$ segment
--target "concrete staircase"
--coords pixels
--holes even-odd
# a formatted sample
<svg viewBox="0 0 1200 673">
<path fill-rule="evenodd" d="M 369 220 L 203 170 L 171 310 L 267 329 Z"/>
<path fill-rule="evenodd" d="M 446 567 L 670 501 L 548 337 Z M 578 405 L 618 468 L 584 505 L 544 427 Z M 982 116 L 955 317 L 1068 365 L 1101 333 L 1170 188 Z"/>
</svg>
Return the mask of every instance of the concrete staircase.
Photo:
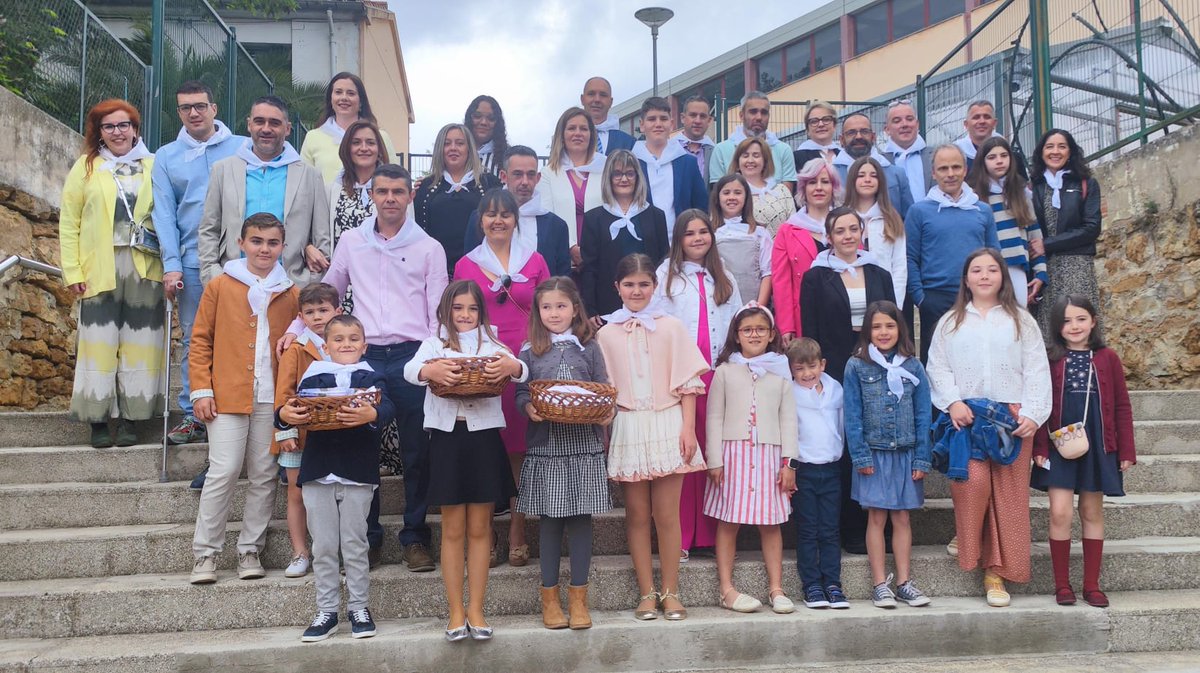
<svg viewBox="0 0 1200 673">
<path fill-rule="evenodd" d="M 198 588 L 187 583 L 197 496 L 186 484 L 205 459 L 205 445 L 171 448 L 167 483 L 159 483 L 158 429 L 146 424 L 143 446 L 97 450 L 86 446 L 86 428 L 57 413 L 0 414 L 0 670 L 322 670 L 382 670 L 597 671 L 734 669 L 895 659 L 921 660 L 940 670 L 954 670 L 953 657 L 1200 651 L 1200 391 L 1133 393 L 1140 463 L 1126 477 L 1128 497 L 1107 502 L 1107 553 L 1103 582 L 1114 606 L 1106 610 L 1054 606 L 1046 531 L 1046 499 L 1034 491 L 1034 581 L 1013 587 L 1014 604 L 1005 610 L 988 609 L 981 600 L 979 575 L 963 573 L 942 547 L 954 529 L 947 484 L 938 474 L 929 479 L 926 508 L 913 515 L 915 575 L 935 602 L 929 608 L 880 611 L 866 603 L 870 581 L 865 557 L 844 556 L 843 575 L 854 608 L 840 612 L 799 610 L 796 615 L 737 615 L 718 609 L 714 561 L 696 558 L 681 569 L 681 594 L 692 615 L 684 623 L 634 622 L 630 613 L 638 591 L 625 549 L 623 509 L 597 518 L 591 594 L 596 628 L 581 632 L 549 632 L 539 626 L 536 559 L 528 568 L 499 567 L 491 572 L 487 610 L 499 635 L 491 644 L 446 644 L 441 635 L 445 610 L 439 574 L 412 574 L 395 562 L 404 488 L 397 476 L 383 479 L 383 521 L 387 531 L 383 565 L 372 573 L 372 610 L 380 624 L 379 637 L 355 642 L 343 634 L 318 645 L 301 645 L 297 637 L 314 610 L 313 578 L 285 579 L 282 570 L 290 557 L 281 489 L 263 560 L 269 571 L 264 580 L 241 582 L 231 573 L 238 523 L 230 524 L 219 583 Z M 755 532 L 745 531 L 735 574 L 740 589 L 765 598 L 767 585 Z M 785 554 L 785 587 L 794 598 L 800 595 L 792 551 Z M 499 517 L 497 531 L 505 538 L 508 517 Z M 527 532 L 537 554 L 535 520 Z M 241 517 L 241 488 L 231 517 Z M 436 543 L 441 519 L 431 516 Z M 1082 574 L 1076 548 L 1074 578 Z M 795 532 L 785 527 L 789 550 Z"/>
</svg>

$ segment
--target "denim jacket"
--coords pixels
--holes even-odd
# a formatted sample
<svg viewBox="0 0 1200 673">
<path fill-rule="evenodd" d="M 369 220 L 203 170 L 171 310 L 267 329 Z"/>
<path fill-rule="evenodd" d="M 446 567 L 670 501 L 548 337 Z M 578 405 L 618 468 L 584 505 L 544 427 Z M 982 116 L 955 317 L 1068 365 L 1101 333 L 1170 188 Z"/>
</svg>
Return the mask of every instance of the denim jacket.
<svg viewBox="0 0 1200 673">
<path fill-rule="evenodd" d="M 991 460 L 999 465 L 1009 465 L 1015 461 L 1021 450 L 1021 439 L 1013 437 L 1012 433 L 1019 424 L 1019 419 L 1011 413 L 1009 405 L 984 398 L 969 398 L 962 401 L 969 407 L 975 417 L 971 425 L 960 430 L 955 429 L 948 413 L 942 412 L 939 416 L 933 430 L 934 443 L 933 454 L 935 466 L 951 480 L 960 481 L 968 479 L 968 460 Z"/>
<path fill-rule="evenodd" d="M 854 469 L 872 466 L 870 450 L 915 450 L 912 469 L 929 472 L 931 459 L 930 426 L 931 390 L 924 368 L 916 358 L 909 358 L 900 366 L 919 377 L 918 386 L 905 379 L 903 397 L 898 401 L 888 388 L 885 368 L 852 356 L 846 366 L 843 384 L 843 394 L 846 438 Z"/>
</svg>

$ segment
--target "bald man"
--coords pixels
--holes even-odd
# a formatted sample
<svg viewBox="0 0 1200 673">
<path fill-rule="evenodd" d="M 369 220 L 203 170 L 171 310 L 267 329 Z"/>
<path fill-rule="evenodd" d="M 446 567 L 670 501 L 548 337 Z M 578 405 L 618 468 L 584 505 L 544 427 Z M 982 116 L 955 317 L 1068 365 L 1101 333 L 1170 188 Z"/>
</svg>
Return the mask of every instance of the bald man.
<svg viewBox="0 0 1200 673">
<path fill-rule="evenodd" d="M 632 150 L 635 143 L 633 136 L 619 129 L 619 119 L 609 114 L 613 102 L 611 85 L 607 79 L 599 76 L 593 76 L 587 80 L 580 98 L 580 104 L 595 125 L 598 137 L 597 152 L 607 154 L 619 149 Z"/>
</svg>

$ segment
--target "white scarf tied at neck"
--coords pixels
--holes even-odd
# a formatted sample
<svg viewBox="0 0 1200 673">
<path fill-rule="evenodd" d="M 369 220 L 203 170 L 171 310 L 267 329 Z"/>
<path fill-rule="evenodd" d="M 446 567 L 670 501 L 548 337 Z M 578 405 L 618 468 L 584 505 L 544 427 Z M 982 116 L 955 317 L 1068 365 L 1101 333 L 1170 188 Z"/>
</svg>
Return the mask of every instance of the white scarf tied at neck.
<svg viewBox="0 0 1200 673">
<path fill-rule="evenodd" d="M 909 156 L 919 153 L 927 147 L 926 140 L 919 134 L 912 144 L 907 148 L 902 148 L 893 140 L 889 138 L 884 148 L 885 152 L 894 156 L 897 161 L 903 161 Z"/>
<path fill-rule="evenodd" d="M 811 266 L 829 268 L 839 273 L 848 273 L 853 279 L 858 277 L 857 269 L 876 262 L 875 258 L 870 252 L 863 250 L 857 251 L 858 257 L 853 263 L 848 263 L 833 254 L 832 248 L 819 252 Z"/>
<path fill-rule="evenodd" d="M 249 271 L 246 258 L 227 261 L 222 268 L 225 273 L 248 287 L 247 299 L 253 315 L 261 316 L 265 313 L 272 295 L 289 289 L 293 284 L 281 264 L 277 262 L 266 278 L 261 278 Z"/>
<path fill-rule="evenodd" d="M 494 153 L 494 140 L 490 140 L 477 147 L 477 155 L 482 159 L 486 156 Z"/>
<path fill-rule="evenodd" d="M 329 361 L 330 357 L 328 353 L 324 339 L 306 326 L 304 330 L 296 340 L 297 343 L 305 344 L 312 343 L 317 349 L 323 360 Z"/>
<path fill-rule="evenodd" d="M 729 137 L 729 139 L 735 146 L 750 137 L 746 132 L 743 125 L 739 125 Z M 773 132 L 766 130 L 760 137 L 764 138 L 769 146 L 773 146 L 780 142 L 778 138 Z"/>
<path fill-rule="evenodd" d="M 99 149 L 99 155 L 104 161 L 100 166 L 100 170 L 113 171 L 120 165 L 132 165 L 146 158 L 153 157 L 153 153 L 149 151 L 143 140 L 139 137 L 133 147 L 126 154 L 119 156 L 114 155 L 106 146 Z"/>
<path fill-rule="evenodd" d="M 773 191 L 779 182 L 773 177 L 772 177 L 765 180 L 765 186 L 761 187 L 757 187 L 747 181 L 752 196 L 757 197 L 762 197 L 767 195 Z"/>
<path fill-rule="evenodd" d="M 474 178 L 473 170 L 467 170 L 459 181 L 454 180 L 448 171 L 443 171 L 443 178 L 449 185 L 448 193 L 454 193 L 466 189 L 466 185 L 471 182 Z"/>
<path fill-rule="evenodd" d="M 1045 169 L 1043 176 L 1047 185 L 1053 190 L 1052 195 L 1052 206 L 1055 208 L 1061 208 L 1061 201 L 1060 194 L 1063 187 L 1064 176 L 1072 171 L 1065 169 L 1055 172 Z"/>
<path fill-rule="evenodd" d="M 594 153 L 589 163 L 577 166 L 573 163 L 568 154 L 564 151 L 561 164 L 562 170 L 574 172 L 580 179 L 587 177 L 589 173 L 601 174 L 605 168 L 606 157 L 603 153 L 597 152 Z"/>
<path fill-rule="evenodd" d="M 822 244 L 828 244 L 824 224 L 823 222 L 819 222 L 807 214 L 807 207 L 804 207 L 792 214 L 784 223 L 803 229 L 815 235 Z"/>
<path fill-rule="evenodd" d="M 750 227 L 748 223 L 744 222 L 741 216 L 736 216 L 732 218 L 724 218 L 722 226 L 717 229 L 717 238 L 731 238 L 736 235 L 745 237 L 750 235 Z"/>
<path fill-rule="evenodd" d="M 623 324 L 633 320 L 640 323 L 647 332 L 654 332 L 656 328 L 656 319 L 664 316 L 668 313 L 663 309 L 661 300 L 655 298 L 642 310 L 637 312 L 631 311 L 623 305 L 620 309 L 602 317 L 607 323 Z"/>
<path fill-rule="evenodd" d="M 507 268 L 502 264 L 487 240 L 482 241 L 479 246 L 469 252 L 466 256 L 477 264 L 484 271 L 496 277 L 489 288 L 493 292 L 499 292 L 503 286 L 502 278 L 507 275 L 514 283 L 523 283 L 530 280 L 520 272 L 535 252 L 527 243 L 518 236 L 514 235 L 510 241 L 509 262 Z"/>
<path fill-rule="evenodd" d="M 186 127 L 180 129 L 176 140 L 187 148 L 183 155 L 184 162 L 189 163 L 205 155 L 207 148 L 217 145 L 233 136 L 230 131 L 220 120 L 214 120 L 215 129 L 212 135 L 205 141 L 198 141 L 188 133 Z"/>
<path fill-rule="evenodd" d="M 618 218 L 608 226 L 611 239 L 615 240 L 619 234 L 620 230 L 625 229 L 634 238 L 639 241 L 643 240 L 638 234 L 635 225 L 631 219 L 649 208 L 649 204 L 631 204 L 628 211 L 621 211 L 618 205 L 605 203 L 601 205 L 606 211 Z"/>
<path fill-rule="evenodd" d="M 603 122 L 595 125 L 597 132 L 604 131 L 619 130 L 619 117 L 610 113 Z"/>
<path fill-rule="evenodd" d="M 353 373 L 357 371 L 374 371 L 372 367 L 365 361 L 349 364 L 341 364 L 323 360 L 313 362 L 305 371 L 303 378 L 324 374 L 333 374 L 335 379 L 335 387 L 341 389 L 351 389 L 351 381 Z"/>
<path fill-rule="evenodd" d="M 728 362 L 747 365 L 754 374 L 761 376 L 768 374 L 774 374 L 788 381 L 792 378 L 791 369 L 787 357 L 781 353 L 768 352 L 749 358 L 738 351 L 730 355 Z"/>
<path fill-rule="evenodd" d="M 253 151 L 253 141 L 248 139 L 237 151 L 236 155 L 245 162 L 247 172 L 260 169 L 281 167 L 301 161 L 300 156 L 289 142 L 285 141 L 282 153 L 277 158 L 267 161 L 260 159 Z"/>
<path fill-rule="evenodd" d="M 551 212 L 543 206 L 540 193 L 535 190 L 530 200 L 519 206 L 517 236 L 523 240 L 529 248 L 536 249 L 538 240 L 537 225 L 537 217 L 547 214 Z"/>
<path fill-rule="evenodd" d="M 412 243 L 429 238 L 428 234 L 421 228 L 411 216 L 405 221 L 398 233 L 388 240 L 380 240 L 380 236 L 376 230 L 377 215 L 371 215 L 364 219 L 361 225 L 356 228 L 363 241 L 380 252 L 386 255 L 405 247 Z"/>
<path fill-rule="evenodd" d="M 834 158 L 832 162 L 835 166 L 851 166 L 857 159 L 849 154 L 843 147 Z M 879 151 L 876 147 L 872 146 L 869 156 L 877 161 L 884 168 L 891 166 L 891 161 Z"/>
<path fill-rule="evenodd" d="M 475 355 L 481 352 L 480 334 L 486 330 L 490 331 L 490 326 L 482 325 L 476 328 L 465 331 L 456 332 L 459 345 L 458 352 L 468 355 Z M 439 327 L 438 337 L 444 341 L 448 339 L 448 331 L 444 325 Z M 508 351 L 502 345 L 498 343 L 494 337 L 489 333 L 486 338 L 506 352 Z"/>
<path fill-rule="evenodd" d="M 806 139 L 795 149 L 800 150 L 806 150 L 831 151 L 838 152 L 843 148 L 835 141 L 831 141 L 827 144 L 822 145 L 811 139 Z"/>
<path fill-rule="evenodd" d="M 708 135 L 704 135 L 698 140 L 693 140 L 689 138 L 685 134 L 681 134 L 675 137 L 684 149 L 688 149 L 691 143 L 695 143 L 701 146 L 715 146 L 715 144 Z"/>
<path fill-rule="evenodd" d="M 1002 177 L 998 179 L 989 179 L 989 193 L 997 195 L 1002 194 L 1006 181 L 1006 177 Z"/>
<path fill-rule="evenodd" d="M 318 128 L 332 137 L 335 142 L 340 145 L 345 135 L 345 130 L 336 123 L 334 116 L 331 116 Z"/>
<path fill-rule="evenodd" d="M 930 189 L 927 195 L 927 198 L 937 203 L 939 212 L 944 208 L 957 208 L 970 211 L 977 210 L 977 206 L 979 202 L 979 198 L 969 186 L 964 183 L 961 187 L 962 191 L 957 201 L 953 200 L 935 184 Z"/>
<path fill-rule="evenodd" d="M 868 354 L 872 361 L 885 369 L 889 391 L 896 396 L 897 400 L 902 399 L 904 391 L 903 380 L 907 379 L 915 386 L 920 385 L 920 377 L 900 366 L 909 358 L 895 353 L 890 363 L 874 344 L 868 344 Z"/>
</svg>

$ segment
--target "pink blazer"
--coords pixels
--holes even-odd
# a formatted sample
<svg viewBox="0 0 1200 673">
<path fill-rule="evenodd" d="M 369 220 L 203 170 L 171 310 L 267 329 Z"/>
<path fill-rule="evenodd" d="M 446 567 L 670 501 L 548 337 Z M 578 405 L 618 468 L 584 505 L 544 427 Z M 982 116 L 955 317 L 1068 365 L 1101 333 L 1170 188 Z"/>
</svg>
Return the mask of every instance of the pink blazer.
<svg viewBox="0 0 1200 673">
<path fill-rule="evenodd" d="M 804 229 L 784 223 L 775 234 L 771 258 L 772 280 L 772 295 L 778 329 L 780 333 L 792 333 L 797 337 L 802 336 L 800 304 L 800 292 L 802 279 L 818 253 L 816 243 L 810 233 Z"/>
</svg>

